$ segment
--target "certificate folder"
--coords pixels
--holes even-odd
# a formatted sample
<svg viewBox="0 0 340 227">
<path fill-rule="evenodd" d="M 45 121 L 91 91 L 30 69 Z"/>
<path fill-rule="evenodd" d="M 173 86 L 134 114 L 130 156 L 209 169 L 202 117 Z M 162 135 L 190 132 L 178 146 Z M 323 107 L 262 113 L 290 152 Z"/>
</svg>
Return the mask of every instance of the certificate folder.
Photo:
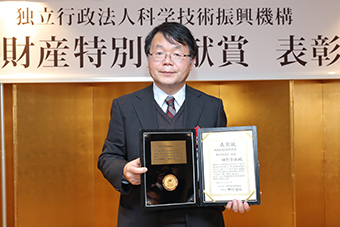
<svg viewBox="0 0 340 227">
<path fill-rule="evenodd" d="M 259 173 L 258 168 L 257 135 L 256 126 L 245 126 L 241 127 L 229 127 L 209 128 L 191 129 L 169 130 L 140 130 L 140 150 L 141 166 L 149 168 L 147 172 L 141 175 L 141 199 L 142 209 L 170 209 L 176 207 L 209 206 L 222 206 L 234 199 L 246 201 L 250 204 L 255 205 L 260 205 Z"/>
<path fill-rule="evenodd" d="M 234 199 L 246 201 L 252 205 L 260 205 L 259 170 L 257 136 L 257 131 L 256 126 L 244 126 L 242 127 L 208 128 L 198 129 L 198 148 L 199 174 L 203 177 L 199 180 L 200 190 L 200 205 L 203 206 L 219 204 L 225 204 Z"/>
</svg>

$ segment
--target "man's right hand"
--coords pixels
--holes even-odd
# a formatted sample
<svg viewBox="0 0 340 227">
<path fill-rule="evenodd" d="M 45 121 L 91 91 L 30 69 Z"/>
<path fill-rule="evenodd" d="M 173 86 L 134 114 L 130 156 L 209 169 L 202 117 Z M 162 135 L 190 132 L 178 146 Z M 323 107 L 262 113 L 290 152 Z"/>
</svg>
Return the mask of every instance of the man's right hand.
<svg viewBox="0 0 340 227">
<path fill-rule="evenodd" d="M 143 173 L 147 172 L 147 168 L 145 167 L 141 167 L 140 161 L 140 157 L 136 159 L 131 161 L 127 163 L 124 167 L 123 174 L 124 174 L 124 178 L 129 181 L 132 185 L 140 185 L 141 181 L 140 175 Z"/>
</svg>

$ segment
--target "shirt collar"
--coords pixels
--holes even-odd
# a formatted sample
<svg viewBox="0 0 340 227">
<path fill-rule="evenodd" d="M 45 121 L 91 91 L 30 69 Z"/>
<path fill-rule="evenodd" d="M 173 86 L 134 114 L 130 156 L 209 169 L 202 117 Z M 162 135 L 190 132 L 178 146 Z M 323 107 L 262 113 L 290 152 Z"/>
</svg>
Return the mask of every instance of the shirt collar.
<svg viewBox="0 0 340 227">
<path fill-rule="evenodd" d="M 155 83 L 153 83 L 153 88 L 154 98 L 158 105 L 159 105 L 163 110 L 165 105 L 165 110 L 167 106 L 164 100 L 165 100 L 168 95 L 162 90 L 158 87 L 157 87 Z M 176 110 L 180 110 L 179 109 L 182 105 L 185 99 L 185 92 L 186 84 L 184 84 L 184 85 L 178 92 L 173 95 L 172 95 L 175 99 L 175 106 Z"/>
</svg>

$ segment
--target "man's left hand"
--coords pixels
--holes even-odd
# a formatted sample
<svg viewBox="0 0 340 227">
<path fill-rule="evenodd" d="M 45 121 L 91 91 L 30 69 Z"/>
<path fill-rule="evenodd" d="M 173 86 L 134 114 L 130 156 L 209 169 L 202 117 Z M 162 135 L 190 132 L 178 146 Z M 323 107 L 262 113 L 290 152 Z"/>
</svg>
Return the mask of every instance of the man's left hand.
<svg viewBox="0 0 340 227">
<path fill-rule="evenodd" d="M 243 202 L 240 200 L 233 199 L 235 200 L 228 202 L 227 206 L 226 204 L 226 209 L 229 210 L 233 209 L 232 210 L 236 213 L 238 212 L 240 213 L 244 213 L 246 211 L 248 212 L 250 209 L 250 207 L 248 203 L 247 202 Z"/>
</svg>

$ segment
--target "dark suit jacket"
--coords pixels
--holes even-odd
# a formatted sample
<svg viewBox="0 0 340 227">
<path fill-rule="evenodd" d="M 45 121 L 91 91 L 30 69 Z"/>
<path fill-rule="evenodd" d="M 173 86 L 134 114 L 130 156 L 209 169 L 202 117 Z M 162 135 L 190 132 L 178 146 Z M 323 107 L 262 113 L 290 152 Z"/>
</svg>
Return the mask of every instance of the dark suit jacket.
<svg viewBox="0 0 340 227">
<path fill-rule="evenodd" d="M 130 94 L 125 95 L 113 100 L 111 111 L 111 118 L 108 133 L 103 147 L 103 151 L 98 160 L 98 168 L 102 171 L 103 175 L 113 186 L 117 191 L 121 192 L 118 220 L 118 227 L 137 226 L 143 226 L 147 227 L 156 226 L 157 219 L 159 211 L 141 211 L 140 196 L 140 186 L 122 185 L 123 169 L 126 163 L 139 157 L 139 129 L 157 129 L 156 108 L 157 103 L 154 101 L 152 85 Z M 226 127 L 226 117 L 221 100 L 203 93 L 186 85 L 186 99 L 183 104 L 185 108 L 183 128 L 191 129 L 197 126 L 202 127 Z M 224 226 L 222 212 L 223 208 L 219 207 L 210 207 L 208 208 L 182 208 L 189 226 Z"/>
</svg>

